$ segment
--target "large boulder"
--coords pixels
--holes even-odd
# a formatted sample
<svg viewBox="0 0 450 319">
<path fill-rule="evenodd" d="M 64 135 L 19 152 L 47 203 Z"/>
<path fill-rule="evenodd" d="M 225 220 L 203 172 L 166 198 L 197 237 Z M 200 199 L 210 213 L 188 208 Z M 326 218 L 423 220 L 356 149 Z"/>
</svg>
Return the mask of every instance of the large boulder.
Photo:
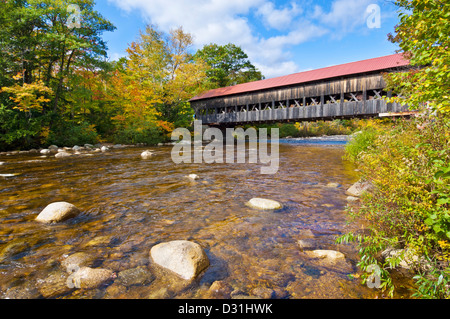
<svg viewBox="0 0 450 319">
<path fill-rule="evenodd" d="M 260 198 L 252 198 L 247 202 L 247 206 L 249 206 L 253 208 L 264 210 L 277 210 L 282 208 L 282 204 L 276 201 L 268 199 Z"/>
<path fill-rule="evenodd" d="M 194 242 L 183 240 L 177 240 L 158 244 L 152 247 L 150 251 L 150 260 L 154 263 L 176 274 L 186 280 L 190 280 L 196 277 L 205 269 L 209 266 L 209 259 L 201 246 Z"/>
<path fill-rule="evenodd" d="M 46 206 L 42 212 L 36 217 L 36 221 L 45 223 L 49 223 L 60 222 L 76 216 L 80 213 L 80 210 L 72 204 L 65 202 L 56 202 L 50 204 Z"/>
</svg>

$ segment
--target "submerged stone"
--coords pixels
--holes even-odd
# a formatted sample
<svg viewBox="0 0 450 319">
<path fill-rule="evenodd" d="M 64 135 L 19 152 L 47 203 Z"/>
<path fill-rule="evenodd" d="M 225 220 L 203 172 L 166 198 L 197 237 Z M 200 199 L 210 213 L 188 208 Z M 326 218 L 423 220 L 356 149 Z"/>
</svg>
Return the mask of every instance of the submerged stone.
<svg viewBox="0 0 450 319">
<path fill-rule="evenodd" d="M 83 267 L 77 271 L 72 274 L 67 280 L 68 287 L 72 287 L 86 289 L 90 289 L 95 288 L 110 280 L 115 279 L 113 270 L 97 268 Z"/>
<path fill-rule="evenodd" d="M 278 202 L 273 200 L 261 198 L 253 198 L 247 202 L 247 205 L 254 208 L 258 209 L 267 210 L 277 210 L 282 208 L 282 205 Z"/>
</svg>

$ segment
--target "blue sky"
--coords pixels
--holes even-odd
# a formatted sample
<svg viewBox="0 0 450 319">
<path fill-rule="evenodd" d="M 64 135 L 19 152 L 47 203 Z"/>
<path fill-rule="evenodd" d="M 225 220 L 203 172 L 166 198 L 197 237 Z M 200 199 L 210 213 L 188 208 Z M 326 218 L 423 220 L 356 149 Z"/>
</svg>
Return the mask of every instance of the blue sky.
<svg viewBox="0 0 450 319">
<path fill-rule="evenodd" d="M 193 52 L 208 43 L 216 43 L 220 45 L 231 43 L 241 46 L 248 55 L 251 61 L 268 78 L 344 63 L 391 54 L 398 48 L 387 40 L 387 34 L 394 31 L 394 27 L 397 23 L 397 8 L 388 0 L 335 0 L 331 1 L 291 0 L 276 1 L 270 0 L 96 0 L 96 10 L 113 23 L 117 28 L 114 32 L 105 32 L 103 38 L 107 41 L 109 56 L 112 60 L 126 55 L 125 49 L 137 38 L 140 30 L 144 29 L 146 24 L 156 25 L 159 30 L 167 32 L 180 26 L 194 36 Z M 379 26 L 375 18 L 378 13 L 380 17 Z"/>
</svg>

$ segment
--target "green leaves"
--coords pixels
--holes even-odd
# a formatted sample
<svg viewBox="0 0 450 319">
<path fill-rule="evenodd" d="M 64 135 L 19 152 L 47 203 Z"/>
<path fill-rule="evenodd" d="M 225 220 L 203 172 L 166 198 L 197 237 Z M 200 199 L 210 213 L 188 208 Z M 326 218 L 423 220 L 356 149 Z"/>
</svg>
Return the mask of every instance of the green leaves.
<svg viewBox="0 0 450 319">
<path fill-rule="evenodd" d="M 207 72 L 209 79 L 214 87 L 223 87 L 263 79 L 264 77 L 249 60 L 247 55 L 240 47 L 230 43 L 226 45 L 221 46 L 214 44 L 205 45 L 202 49 L 197 51 L 193 58 L 203 60 L 210 68 Z"/>
<path fill-rule="evenodd" d="M 450 114 L 450 100 L 448 94 L 450 90 L 450 83 L 448 75 L 450 64 L 450 53 L 448 49 L 450 45 L 450 25 L 449 20 L 450 2 L 440 0 L 418 1 L 407 1 L 399 0 L 395 3 L 404 11 L 399 15 L 400 23 L 396 28 L 396 37 L 390 36 L 391 41 L 398 43 L 402 51 L 406 53 L 410 60 L 412 65 L 418 67 L 412 70 L 387 75 L 388 86 L 395 93 L 400 93 L 405 97 L 400 99 L 402 103 L 407 104 L 413 109 L 417 109 L 422 104 L 426 104 L 434 110 L 444 114 Z"/>
</svg>

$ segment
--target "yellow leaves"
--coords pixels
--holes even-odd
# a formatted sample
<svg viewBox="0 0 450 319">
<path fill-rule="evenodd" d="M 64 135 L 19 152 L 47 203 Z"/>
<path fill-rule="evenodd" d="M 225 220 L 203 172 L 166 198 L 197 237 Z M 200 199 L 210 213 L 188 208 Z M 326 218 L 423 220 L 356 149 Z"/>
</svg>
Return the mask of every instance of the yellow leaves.
<svg viewBox="0 0 450 319">
<path fill-rule="evenodd" d="M 50 96 L 53 95 L 53 90 L 43 84 L 43 82 L 35 82 L 30 84 L 24 83 L 22 86 L 17 84 L 11 87 L 3 87 L 1 91 L 6 92 L 13 95 L 9 98 L 17 104 L 13 108 L 24 112 L 28 112 L 32 110 L 42 111 L 43 107 L 43 104 L 50 102 Z"/>
</svg>

